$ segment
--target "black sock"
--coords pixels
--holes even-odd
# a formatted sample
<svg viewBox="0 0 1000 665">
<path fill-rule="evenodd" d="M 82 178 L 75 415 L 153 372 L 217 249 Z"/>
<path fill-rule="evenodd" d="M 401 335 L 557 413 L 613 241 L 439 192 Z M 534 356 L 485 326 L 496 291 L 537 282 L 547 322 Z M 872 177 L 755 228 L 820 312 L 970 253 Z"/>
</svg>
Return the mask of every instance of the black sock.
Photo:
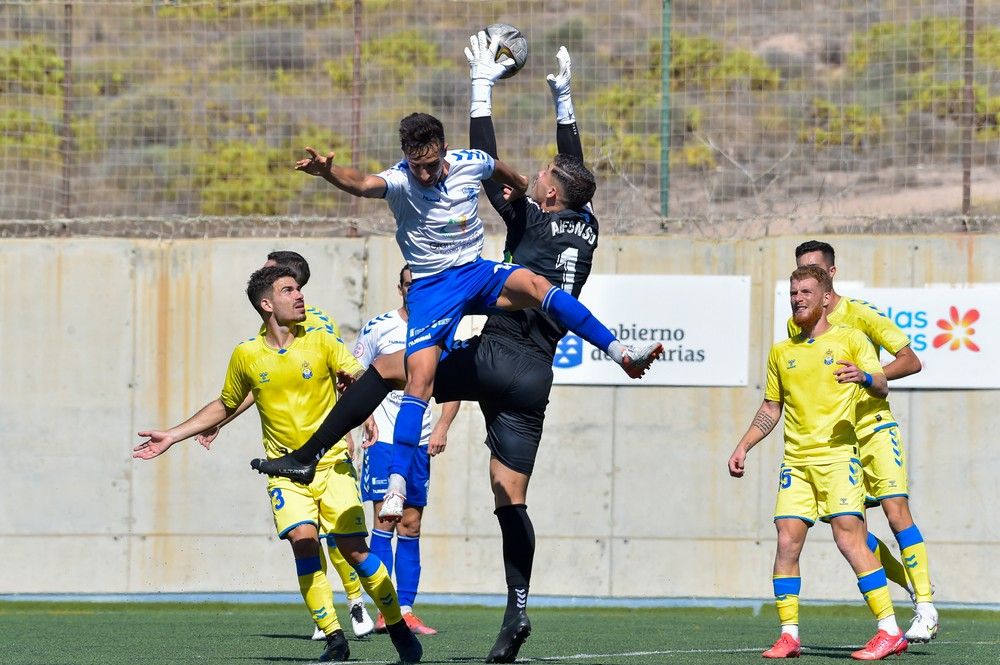
<svg viewBox="0 0 1000 665">
<path fill-rule="evenodd" d="M 503 622 L 505 623 L 519 611 L 526 608 L 535 546 L 535 539 L 533 526 L 524 504 L 498 507 L 495 511 L 502 533 L 504 564 L 508 589 L 508 599 Z"/>
<path fill-rule="evenodd" d="M 375 410 L 392 389 L 373 365 L 343 393 L 320 426 L 303 446 L 291 453 L 294 459 L 302 463 L 311 463 L 318 460 L 351 430 L 361 425 Z"/>
</svg>

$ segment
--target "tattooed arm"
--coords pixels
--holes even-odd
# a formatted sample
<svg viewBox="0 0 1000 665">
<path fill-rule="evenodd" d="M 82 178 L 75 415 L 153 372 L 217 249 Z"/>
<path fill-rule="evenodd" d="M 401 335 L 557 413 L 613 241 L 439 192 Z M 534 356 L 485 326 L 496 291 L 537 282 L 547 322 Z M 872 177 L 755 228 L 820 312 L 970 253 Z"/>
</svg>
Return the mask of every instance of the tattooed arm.
<svg viewBox="0 0 1000 665">
<path fill-rule="evenodd" d="M 728 465 L 730 475 L 734 477 L 739 478 L 743 476 L 746 456 L 750 449 L 766 437 L 776 426 L 781 416 L 782 406 L 780 402 L 764 400 L 754 417 L 750 426 L 737 445 L 729 460 Z"/>
</svg>

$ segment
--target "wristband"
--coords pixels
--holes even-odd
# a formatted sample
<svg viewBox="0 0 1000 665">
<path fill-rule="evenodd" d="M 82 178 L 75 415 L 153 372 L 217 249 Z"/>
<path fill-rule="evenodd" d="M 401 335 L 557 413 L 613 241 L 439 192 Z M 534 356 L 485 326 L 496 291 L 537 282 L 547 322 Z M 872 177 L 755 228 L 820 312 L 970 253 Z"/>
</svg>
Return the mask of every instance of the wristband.
<svg viewBox="0 0 1000 665">
<path fill-rule="evenodd" d="M 572 100 L 568 90 L 563 94 L 559 95 L 555 100 L 555 108 L 558 124 L 571 124 L 575 122 L 575 115 Z"/>
<path fill-rule="evenodd" d="M 867 388 L 871 388 L 873 381 L 873 376 L 865 371 L 864 376 L 864 380 L 861 384 Z"/>
<path fill-rule="evenodd" d="M 490 116 L 492 111 L 491 106 L 491 101 L 493 82 L 483 78 L 477 78 L 472 81 L 471 92 L 470 117 L 481 117 Z"/>
</svg>

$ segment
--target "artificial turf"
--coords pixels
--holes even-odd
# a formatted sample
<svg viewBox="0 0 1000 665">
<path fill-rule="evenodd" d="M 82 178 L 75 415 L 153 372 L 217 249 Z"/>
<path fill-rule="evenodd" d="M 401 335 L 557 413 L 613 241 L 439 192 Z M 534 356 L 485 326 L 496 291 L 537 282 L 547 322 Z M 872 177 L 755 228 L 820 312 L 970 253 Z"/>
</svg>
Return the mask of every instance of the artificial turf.
<svg viewBox="0 0 1000 665">
<path fill-rule="evenodd" d="M 313 628 L 304 607 L 293 605 L 134 603 L 0 602 L 0 664 L 34 665 L 148 663 L 313 663 L 323 651 L 323 643 L 308 640 Z M 756 616 L 751 609 L 678 608 L 658 609 L 585 609 L 537 608 L 529 610 L 534 632 L 520 652 L 518 662 L 560 662 L 596 665 L 671 663 L 729 664 L 761 662 L 761 652 L 778 636 L 775 613 L 769 606 Z M 439 635 L 422 638 L 425 663 L 459 663 L 482 662 L 495 637 L 503 610 L 495 608 L 452 606 L 424 606 L 418 609 L 422 619 L 439 630 Z M 942 631 L 936 642 L 914 646 L 902 657 L 922 665 L 1000 663 L 1000 612 L 942 610 Z M 801 613 L 805 663 L 851 662 L 849 653 L 873 635 L 875 624 L 863 607 L 803 606 Z M 350 640 L 352 662 L 391 663 L 398 662 L 388 636 L 380 635 L 362 640 L 353 640 L 345 612 L 340 613 Z"/>
</svg>

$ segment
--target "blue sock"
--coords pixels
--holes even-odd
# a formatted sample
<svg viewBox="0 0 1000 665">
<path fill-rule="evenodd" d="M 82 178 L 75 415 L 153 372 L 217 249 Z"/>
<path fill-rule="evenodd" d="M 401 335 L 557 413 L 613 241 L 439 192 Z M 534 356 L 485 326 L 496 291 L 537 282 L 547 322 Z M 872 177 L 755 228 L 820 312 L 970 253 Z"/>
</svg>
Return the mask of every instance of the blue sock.
<svg viewBox="0 0 1000 665">
<path fill-rule="evenodd" d="M 392 541 L 393 533 L 376 529 L 372 529 L 369 549 L 371 553 L 375 555 L 383 562 L 387 570 L 387 574 L 391 577 L 393 569 Z"/>
<path fill-rule="evenodd" d="M 413 537 L 398 535 L 396 551 L 396 571 L 397 591 L 400 605 L 413 607 L 418 588 L 421 570 L 419 536 Z"/>
<path fill-rule="evenodd" d="M 404 394 L 397 416 L 393 437 L 392 455 L 389 467 L 389 474 L 399 474 L 408 479 L 412 461 L 421 439 L 424 414 L 428 406 L 427 402 L 413 396 Z"/>
<path fill-rule="evenodd" d="M 541 304 L 541 309 L 588 342 L 603 351 L 607 352 L 612 342 L 616 339 L 614 334 L 592 314 L 589 310 L 570 294 L 557 287 L 552 287 L 546 295 Z"/>
</svg>

